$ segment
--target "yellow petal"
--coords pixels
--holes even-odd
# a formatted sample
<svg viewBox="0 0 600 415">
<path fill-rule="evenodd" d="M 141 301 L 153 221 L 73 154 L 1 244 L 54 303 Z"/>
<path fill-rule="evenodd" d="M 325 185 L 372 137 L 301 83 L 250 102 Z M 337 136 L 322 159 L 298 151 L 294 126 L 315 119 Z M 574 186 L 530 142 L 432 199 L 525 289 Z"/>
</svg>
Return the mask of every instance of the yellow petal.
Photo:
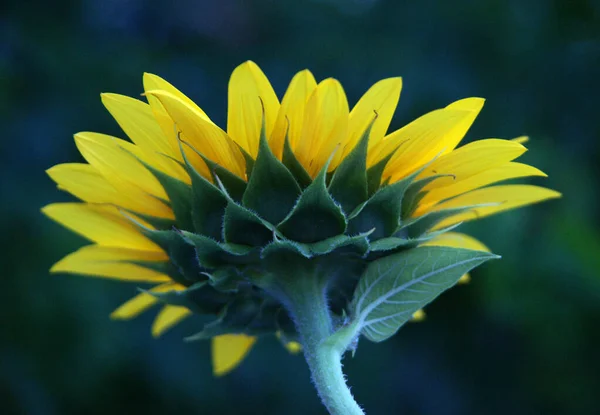
<svg viewBox="0 0 600 415">
<path fill-rule="evenodd" d="M 78 163 L 66 163 L 51 167 L 46 172 L 57 184 L 59 188 L 70 193 L 81 200 L 92 203 L 115 203 L 119 198 L 119 194 L 115 188 L 100 174 L 96 168 L 88 164 Z"/>
<path fill-rule="evenodd" d="M 99 173 L 96 168 L 88 164 L 72 163 L 67 163 L 54 166 L 47 170 L 48 175 L 57 183 L 59 189 L 66 191 L 86 202 L 100 204 L 109 204 L 121 207 L 128 210 L 142 214 L 149 215 L 153 215 L 156 211 L 151 204 L 144 203 L 144 199 L 137 198 L 129 192 L 120 192 Z"/>
<path fill-rule="evenodd" d="M 420 322 L 425 320 L 426 318 L 426 314 L 423 309 L 420 309 L 413 313 L 412 317 L 410 321 L 413 322 Z"/>
<path fill-rule="evenodd" d="M 340 160 L 346 157 L 356 145 L 376 115 L 376 119 L 372 127 L 369 139 L 369 148 L 373 148 L 376 144 L 382 140 L 386 133 L 396 108 L 399 99 L 402 86 L 402 78 L 397 77 L 382 80 L 374 84 L 360 99 L 349 114 L 348 135 L 348 140 L 344 149 L 339 154 Z M 338 164 L 334 157 L 334 165 Z"/>
<path fill-rule="evenodd" d="M 527 149 L 520 144 L 511 140 L 491 139 L 485 139 L 472 142 L 453 151 L 433 161 L 416 179 L 420 179 L 437 175 L 451 175 L 454 177 L 442 177 L 425 186 L 424 190 L 452 184 L 491 168 L 504 164 L 515 159 L 523 154 Z"/>
<path fill-rule="evenodd" d="M 171 84 L 162 78 L 156 75 L 148 73 L 144 73 L 143 77 L 143 81 L 144 89 L 146 93 L 153 90 L 162 90 L 171 94 L 175 96 L 180 99 L 199 113 L 207 120 L 209 120 L 209 118 L 205 112 L 195 103 L 189 98 L 179 90 Z"/>
<path fill-rule="evenodd" d="M 470 273 L 466 273 L 458 280 L 458 284 L 468 284 L 471 280 L 471 278 Z"/>
<path fill-rule="evenodd" d="M 142 292 L 121 305 L 111 313 L 110 318 L 117 320 L 127 320 L 136 317 L 143 312 L 147 310 L 158 302 L 158 297 L 146 292 Z M 163 284 L 154 287 L 149 290 L 152 293 L 158 293 L 185 289 L 184 286 L 171 282 Z"/>
<path fill-rule="evenodd" d="M 300 343 L 293 341 L 284 341 L 282 334 L 279 330 L 275 334 L 278 339 L 283 342 L 286 349 L 289 353 L 296 354 L 302 351 L 302 346 Z"/>
<path fill-rule="evenodd" d="M 529 141 L 529 137 L 527 136 L 522 136 L 512 139 L 512 140 L 518 143 L 523 144 L 527 143 Z"/>
<path fill-rule="evenodd" d="M 561 196 L 559 192 L 541 187 L 530 185 L 500 185 L 475 190 L 464 194 L 434 206 L 430 211 L 435 211 L 444 209 L 481 204 L 494 204 L 496 205 L 476 208 L 463 213 L 458 214 L 446 219 L 437 225 L 434 229 L 440 229 L 461 222 L 480 218 L 512 209 L 550 199 L 557 198 Z"/>
<path fill-rule="evenodd" d="M 314 77 L 311 72 L 307 70 L 303 70 L 295 75 L 291 81 L 285 94 L 282 101 L 274 128 L 270 138 L 270 146 L 274 154 L 281 160 L 286 136 L 289 130 L 289 139 L 291 147 L 294 148 L 296 143 L 300 140 L 305 114 L 305 110 L 308 99 L 317 85 Z"/>
<path fill-rule="evenodd" d="M 452 110 L 462 110 L 466 111 L 470 114 L 460 123 L 444 138 L 444 142 L 439 144 L 440 149 L 443 155 L 452 151 L 453 151 L 465 135 L 473 123 L 483 107 L 485 100 L 481 98 L 472 97 L 474 98 L 465 98 L 450 104 L 445 108 Z"/>
<path fill-rule="evenodd" d="M 268 79 L 257 65 L 250 60 L 238 66 L 233 72 L 229 81 L 228 96 L 228 113 L 227 134 L 255 159 L 257 155 L 264 108 L 264 112 L 267 137 L 270 137 L 277 118 L 280 105 L 277 97 Z"/>
<path fill-rule="evenodd" d="M 533 176 L 537 176 L 546 177 L 546 174 L 534 167 L 524 164 L 514 162 L 510 162 L 505 164 L 485 170 L 475 175 L 454 182 L 446 186 L 431 188 L 420 201 L 420 205 L 424 207 L 443 200 L 465 193 L 469 191 L 502 181 L 512 179 Z M 423 210 L 418 208 L 417 214 Z"/>
<path fill-rule="evenodd" d="M 176 96 L 164 91 L 155 90 L 146 92 L 148 96 L 154 96 L 159 100 L 182 134 L 182 139 L 188 143 L 208 158 L 240 177 L 245 178 L 245 161 L 239 149 L 226 133 L 210 121 L 201 113 Z M 190 155 L 190 160 L 198 171 L 206 177 L 210 177 L 210 173 L 205 163 L 198 159 L 193 158 L 194 152 L 185 153 Z"/>
<path fill-rule="evenodd" d="M 157 217 L 168 218 L 173 218 L 173 212 L 167 205 L 158 199 L 169 200 L 163 188 L 151 172 L 130 153 L 135 152 L 139 154 L 140 149 L 132 144 L 107 135 L 87 132 L 75 134 L 75 139 L 77 147 L 86 160 L 116 188 L 119 193 L 138 199 L 140 203 L 146 205 L 147 213 Z"/>
<path fill-rule="evenodd" d="M 196 105 L 193 101 L 172 85 L 165 80 L 156 75 L 144 73 L 143 80 L 145 94 L 154 116 L 162 131 L 169 143 L 176 159 L 183 163 L 184 160 L 181 154 L 179 141 L 175 124 L 158 98 L 147 93 L 153 90 L 162 90 L 180 99 L 189 106 L 207 122 L 212 123 L 212 122 L 203 110 Z M 190 158 L 194 160 L 196 164 L 204 164 L 195 154 L 191 154 Z M 183 181 L 189 184 L 189 177 L 185 177 Z"/>
<path fill-rule="evenodd" d="M 307 102 L 304 124 L 300 140 L 294 149 L 297 158 L 311 176 L 315 177 L 334 151 L 341 151 L 347 137 L 348 119 L 349 110 L 345 93 L 340 83 L 336 80 L 330 78 L 319 83 Z M 334 167 L 330 166 L 330 170 Z"/>
<path fill-rule="evenodd" d="M 367 159 L 368 167 L 375 164 L 392 153 L 393 155 L 388 163 L 385 174 L 387 178 L 393 174 L 397 175 L 404 172 L 411 172 L 440 154 L 438 147 L 435 143 L 443 142 L 443 138 L 455 127 L 470 115 L 468 111 L 439 109 L 423 115 L 400 129 L 386 136 L 370 150 Z"/>
<path fill-rule="evenodd" d="M 256 341 L 256 337 L 240 334 L 227 334 L 212 338 L 212 353 L 213 373 L 217 376 L 221 376 L 229 372 L 239 365 L 249 352 Z"/>
<path fill-rule="evenodd" d="M 302 350 L 302 346 L 300 343 L 293 341 L 292 341 L 285 344 L 286 349 L 291 353 L 294 354 L 300 353 Z"/>
<path fill-rule="evenodd" d="M 164 261 L 169 258 L 162 252 L 127 249 L 123 248 L 94 245 L 85 246 L 63 258 L 51 268 L 51 272 L 56 273 L 62 272 L 88 276 L 116 279 L 125 281 L 158 283 L 171 281 L 169 276 L 126 261 Z"/>
<path fill-rule="evenodd" d="M 477 98 L 470 98 L 455 102 L 444 109 L 430 112 L 397 131 L 389 135 L 374 149 L 370 165 L 386 156 L 402 143 L 390 160 L 384 173 L 384 178 L 391 176 L 393 181 L 404 177 L 423 165 L 429 162 L 438 155 L 447 153 L 453 150 L 465 134 L 479 112 L 483 104 L 483 99 Z"/>
<path fill-rule="evenodd" d="M 147 104 L 137 99 L 118 94 L 106 93 L 102 93 L 101 98 L 103 103 L 110 113 L 130 139 L 138 146 L 146 150 L 150 160 L 151 165 L 167 174 L 182 180 L 186 180 L 187 174 L 180 165 L 164 155 L 172 157 L 176 157 L 179 151 L 173 148 L 156 120 L 151 107 Z"/>
<path fill-rule="evenodd" d="M 153 337 L 158 337 L 193 313 L 185 307 L 166 305 L 158 313 L 153 323 L 151 330 Z"/>
<path fill-rule="evenodd" d="M 455 232 L 446 232 L 420 245 L 425 246 L 443 246 L 467 249 L 490 252 L 489 248 L 481 242 L 475 238 L 466 234 Z"/>
<path fill-rule="evenodd" d="M 149 240 L 114 207 L 110 206 L 84 204 L 80 203 L 56 203 L 48 205 L 42 209 L 42 212 L 55 221 L 86 238 L 100 245 L 162 252 L 161 248 Z"/>
</svg>

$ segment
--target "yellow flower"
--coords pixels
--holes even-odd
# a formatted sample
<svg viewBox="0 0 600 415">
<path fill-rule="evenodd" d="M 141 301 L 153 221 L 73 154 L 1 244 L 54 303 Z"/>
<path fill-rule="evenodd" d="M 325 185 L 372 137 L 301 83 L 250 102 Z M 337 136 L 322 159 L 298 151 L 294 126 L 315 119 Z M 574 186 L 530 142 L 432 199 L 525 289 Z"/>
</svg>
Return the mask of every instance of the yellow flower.
<svg viewBox="0 0 600 415">
<path fill-rule="evenodd" d="M 208 236 L 202 243 L 211 244 L 231 255 L 247 255 L 254 244 L 243 239 L 255 233 L 250 227 L 235 240 L 226 232 L 221 234 L 223 211 L 201 224 L 196 218 L 199 211 L 213 203 L 223 208 L 239 202 L 243 214 L 257 215 L 253 223 L 266 226 L 275 241 L 305 229 L 294 229 L 286 212 L 296 208 L 296 200 L 322 172 L 335 204 L 346 224 L 341 232 L 351 237 L 360 233 L 370 243 L 379 241 L 381 246 L 394 243 L 394 250 L 423 243 L 486 250 L 481 243 L 463 234 L 447 231 L 455 224 L 561 196 L 553 190 L 529 185 L 496 185 L 503 180 L 546 175 L 536 168 L 513 161 L 526 152 L 522 138 L 513 140 L 490 138 L 457 147 L 485 103 L 480 97 L 463 99 L 424 115 L 396 131 L 386 134 L 403 87 L 401 78 L 388 78 L 373 85 L 351 110 L 340 82 L 330 78 L 318 83 L 307 69 L 294 76 L 280 101 L 260 67 L 249 61 L 234 69 L 229 83 L 227 132 L 219 127 L 189 98 L 157 75 L 143 74 L 145 101 L 114 94 L 102 94 L 102 102 L 131 141 L 92 132 L 76 133 L 75 143 L 88 164 L 70 163 L 53 166 L 47 172 L 60 188 L 80 199 L 81 203 L 56 203 L 43 208 L 44 214 L 94 243 L 63 258 L 50 270 L 154 285 L 116 309 L 111 316 L 116 319 L 131 319 L 159 302 L 160 294 L 189 290 L 197 282 L 186 279 L 175 254 L 150 235 L 152 229 L 179 230 Z M 261 203 L 280 196 L 276 193 L 249 195 L 253 183 L 252 172 L 260 168 L 262 133 L 277 163 L 289 170 L 260 173 L 275 180 L 292 172 L 297 182 L 287 200 L 273 202 L 283 213 L 263 209 Z M 379 223 L 350 226 L 353 218 L 360 217 L 361 209 L 385 189 L 408 178 L 401 216 L 389 229 Z M 256 336 L 234 330 L 212 336 L 214 372 L 221 375 L 235 367 L 253 346 Z M 366 145 L 365 167 L 371 181 L 362 196 L 334 188 L 335 177 L 362 142 Z M 158 336 L 193 313 L 188 306 L 171 303 L 163 306 L 153 323 L 152 334 Z M 203 177 L 226 202 L 198 203 L 194 186 Z M 205 265 L 199 253 L 200 267 L 196 273 L 199 279 L 206 270 L 225 269 L 226 265 Z M 217 305 L 209 312 L 221 316 L 230 303 Z M 228 295 L 229 291 L 214 284 L 220 295 Z M 236 188 L 242 188 L 243 197 L 235 198 Z M 320 239 L 300 241 L 309 245 Z M 388 248 L 382 247 L 378 255 L 384 255 Z M 406 244 L 394 242 L 402 236 Z M 380 204 L 376 210 L 392 205 Z"/>
</svg>

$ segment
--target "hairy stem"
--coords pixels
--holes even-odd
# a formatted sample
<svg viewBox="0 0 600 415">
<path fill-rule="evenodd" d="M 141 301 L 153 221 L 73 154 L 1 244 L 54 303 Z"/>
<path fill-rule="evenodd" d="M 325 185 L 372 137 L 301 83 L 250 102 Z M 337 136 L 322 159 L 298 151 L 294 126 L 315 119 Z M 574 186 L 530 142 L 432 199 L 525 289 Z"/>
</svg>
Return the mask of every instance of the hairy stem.
<svg viewBox="0 0 600 415">
<path fill-rule="evenodd" d="M 324 284 L 316 277 L 304 275 L 294 281 L 290 281 L 285 290 L 286 303 L 288 309 L 294 320 L 303 345 L 304 355 L 310 369 L 313 382 L 322 401 L 331 415 L 365 415 L 354 399 L 346 383 L 342 369 L 341 358 L 347 346 L 346 342 L 330 341 L 333 333 L 333 327 L 327 302 Z"/>
</svg>

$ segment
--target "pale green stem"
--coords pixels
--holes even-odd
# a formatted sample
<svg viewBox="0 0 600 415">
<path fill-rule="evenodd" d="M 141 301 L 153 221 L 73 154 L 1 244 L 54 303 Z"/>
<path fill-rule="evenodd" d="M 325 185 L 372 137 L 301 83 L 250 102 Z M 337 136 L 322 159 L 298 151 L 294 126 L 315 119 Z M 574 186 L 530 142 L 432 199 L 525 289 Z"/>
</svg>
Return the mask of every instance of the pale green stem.
<svg viewBox="0 0 600 415">
<path fill-rule="evenodd" d="M 350 339 L 338 341 L 332 341 L 333 327 L 327 302 L 324 284 L 316 277 L 303 276 L 285 286 L 286 305 L 293 318 L 302 341 L 304 354 L 311 372 L 313 382 L 322 401 L 331 415 L 365 415 L 354 399 L 346 383 L 342 368 L 341 359 Z"/>
</svg>

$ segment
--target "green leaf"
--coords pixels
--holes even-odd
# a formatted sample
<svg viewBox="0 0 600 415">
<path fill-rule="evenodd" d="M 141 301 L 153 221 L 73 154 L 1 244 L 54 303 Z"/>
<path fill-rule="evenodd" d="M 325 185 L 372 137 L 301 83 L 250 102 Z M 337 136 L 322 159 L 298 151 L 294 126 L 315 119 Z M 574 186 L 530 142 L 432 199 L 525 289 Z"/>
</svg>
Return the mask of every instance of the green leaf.
<svg viewBox="0 0 600 415">
<path fill-rule="evenodd" d="M 263 120 L 258 154 L 245 192 L 242 201 L 244 206 L 249 208 L 266 220 L 274 224 L 278 223 L 286 217 L 294 205 L 301 192 L 300 188 L 293 175 L 273 154 L 267 142 Z"/>
<path fill-rule="evenodd" d="M 303 243 L 311 243 L 316 242 L 339 235 L 344 233 L 347 225 L 345 216 L 341 208 L 333 199 L 329 193 L 326 186 L 326 175 L 328 162 L 311 184 L 304 190 L 293 209 L 285 219 L 277 228 L 280 231 L 288 238 Z"/>
<path fill-rule="evenodd" d="M 301 164 L 297 159 L 291 148 L 289 141 L 289 137 L 286 135 L 282 157 L 282 162 L 292 174 L 302 189 L 308 187 L 312 181 L 312 179 Z"/>
<path fill-rule="evenodd" d="M 218 240 L 222 240 L 222 225 L 224 212 L 228 202 L 226 197 L 220 189 L 199 174 L 195 168 L 190 163 L 181 147 L 181 152 L 185 162 L 185 167 L 191 179 L 191 214 L 195 232 L 201 234 L 211 237 Z"/>
<path fill-rule="evenodd" d="M 369 138 L 374 119 L 369 125 L 361 138 L 355 147 L 336 169 L 329 185 L 329 191 L 335 201 L 340 204 L 343 210 L 346 214 L 350 214 L 356 207 L 367 200 L 368 194 L 367 172 L 366 163 L 367 153 Z"/>
<path fill-rule="evenodd" d="M 263 246 L 273 240 L 273 230 L 260 218 L 256 214 L 232 201 L 230 201 L 225 210 L 224 219 L 224 238 L 227 243 L 254 246 Z"/>
<path fill-rule="evenodd" d="M 421 247 L 385 257 L 369 264 L 358 284 L 350 307 L 353 322 L 370 341 L 379 342 L 385 340 L 394 334 L 405 323 L 410 319 L 413 313 L 427 305 L 442 293 L 457 283 L 461 276 L 486 261 L 500 257 L 487 252 L 444 247 Z"/>
</svg>

